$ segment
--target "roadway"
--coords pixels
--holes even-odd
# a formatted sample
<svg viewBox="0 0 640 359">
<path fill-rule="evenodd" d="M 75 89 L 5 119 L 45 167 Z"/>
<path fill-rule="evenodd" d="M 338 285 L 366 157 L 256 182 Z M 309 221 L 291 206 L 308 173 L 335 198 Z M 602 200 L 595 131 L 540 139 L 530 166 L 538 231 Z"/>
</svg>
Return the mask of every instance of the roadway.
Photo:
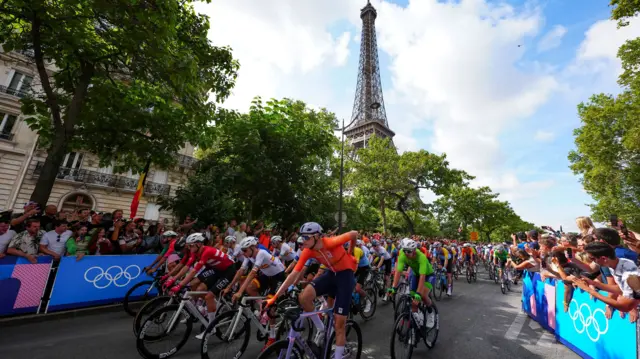
<svg viewBox="0 0 640 359">
<path fill-rule="evenodd" d="M 504 296 L 497 285 L 490 281 L 485 273 L 480 273 L 478 282 L 469 284 L 461 277 L 454 285 L 454 295 L 450 298 L 443 298 L 438 304 L 440 315 L 440 333 L 435 347 L 429 351 L 422 342 L 412 357 L 493 359 L 500 358 L 555 358 L 570 359 L 580 357 L 554 340 L 554 336 L 544 330 L 521 311 L 521 285 L 514 287 L 512 292 Z M 132 328 L 132 318 L 123 312 L 98 313 L 25 324 L 14 323 L 3 329 L 0 338 L 0 346 L 3 358 L 14 359 L 47 359 L 54 358 L 77 359 L 136 359 L 140 357 L 136 349 Z M 358 319 L 363 332 L 364 351 L 361 358 L 390 359 L 389 346 L 390 333 L 393 323 L 392 305 L 378 306 L 375 319 L 367 322 Z M 199 342 L 192 338 L 173 359 L 199 359 Z M 262 346 L 255 341 L 255 331 L 252 331 L 252 341 L 242 358 L 256 358 Z"/>
</svg>

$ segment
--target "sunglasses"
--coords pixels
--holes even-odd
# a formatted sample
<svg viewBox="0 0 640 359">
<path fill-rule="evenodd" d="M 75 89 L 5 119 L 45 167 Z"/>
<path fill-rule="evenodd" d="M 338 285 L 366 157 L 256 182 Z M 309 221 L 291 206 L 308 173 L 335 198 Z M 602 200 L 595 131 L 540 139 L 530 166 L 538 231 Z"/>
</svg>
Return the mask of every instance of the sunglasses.
<svg viewBox="0 0 640 359">
<path fill-rule="evenodd" d="M 243 252 L 243 253 L 248 251 L 251 249 L 249 248 L 244 248 L 240 250 Z"/>
<path fill-rule="evenodd" d="M 303 236 L 299 236 L 305 241 L 306 241 L 310 239 L 311 239 L 312 236 L 310 235 L 301 235 Z"/>
<path fill-rule="evenodd" d="M 412 255 L 416 253 L 416 250 L 414 249 L 403 249 L 403 250 L 405 254 Z"/>
</svg>

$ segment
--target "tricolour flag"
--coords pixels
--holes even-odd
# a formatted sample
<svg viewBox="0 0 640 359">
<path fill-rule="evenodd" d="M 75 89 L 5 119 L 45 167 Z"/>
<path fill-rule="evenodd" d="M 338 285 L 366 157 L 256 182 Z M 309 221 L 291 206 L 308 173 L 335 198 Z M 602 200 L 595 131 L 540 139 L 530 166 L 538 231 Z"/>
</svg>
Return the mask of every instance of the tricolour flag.
<svg viewBox="0 0 640 359">
<path fill-rule="evenodd" d="M 139 182 L 138 180 L 137 188 L 130 206 L 130 217 L 131 219 L 135 218 L 139 204 L 141 198 L 144 190 L 144 187 L 149 170 L 151 162 L 151 160 L 148 160 L 142 173 L 140 173 Z"/>
</svg>

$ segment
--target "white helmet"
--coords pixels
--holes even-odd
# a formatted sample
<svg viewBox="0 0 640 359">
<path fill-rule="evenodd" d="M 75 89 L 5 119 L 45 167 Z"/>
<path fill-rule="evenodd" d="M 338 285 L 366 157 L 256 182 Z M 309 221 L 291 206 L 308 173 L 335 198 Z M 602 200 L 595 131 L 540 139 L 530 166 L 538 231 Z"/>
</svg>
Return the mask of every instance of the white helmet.
<svg viewBox="0 0 640 359">
<path fill-rule="evenodd" d="M 240 247 L 241 249 L 245 249 L 250 247 L 253 246 L 257 246 L 258 242 L 258 241 L 255 237 L 251 236 L 243 239 L 240 243 Z"/>
<path fill-rule="evenodd" d="M 271 239 L 271 243 L 281 243 L 282 241 L 282 237 L 278 235 L 274 236 L 272 236 Z"/>
<path fill-rule="evenodd" d="M 179 235 L 176 232 L 172 231 L 165 231 L 162 235 L 165 237 L 176 237 Z"/>
<path fill-rule="evenodd" d="M 412 250 L 416 250 L 418 246 L 417 242 L 409 238 L 403 238 L 401 242 L 401 248 L 403 249 Z"/>
<path fill-rule="evenodd" d="M 300 237 L 297 238 L 297 243 L 300 244 L 304 243 L 304 238 Z"/>
<path fill-rule="evenodd" d="M 363 242 L 362 240 L 358 239 L 356 242 L 357 246 L 362 246 Z"/>
<path fill-rule="evenodd" d="M 203 243 L 206 240 L 202 233 L 194 233 L 190 235 L 189 235 L 186 240 L 186 244 L 193 244 L 199 242 Z"/>
<path fill-rule="evenodd" d="M 464 246 L 465 247 L 470 247 L 471 245 L 469 243 L 465 243 Z"/>
<path fill-rule="evenodd" d="M 236 241 L 236 237 L 234 236 L 227 236 L 226 238 L 225 236 L 224 242 L 227 243 L 234 243 Z"/>
<path fill-rule="evenodd" d="M 433 242 L 433 246 L 436 248 L 438 248 L 442 246 L 443 245 L 439 242 L 435 242 L 434 244 Z"/>
<path fill-rule="evenodd" d="M 322 228 L 318 223 L 314 222 L 307 222 L 300 227 L 300 234 L 317 234 L 322 233 Z"/>
</svg>

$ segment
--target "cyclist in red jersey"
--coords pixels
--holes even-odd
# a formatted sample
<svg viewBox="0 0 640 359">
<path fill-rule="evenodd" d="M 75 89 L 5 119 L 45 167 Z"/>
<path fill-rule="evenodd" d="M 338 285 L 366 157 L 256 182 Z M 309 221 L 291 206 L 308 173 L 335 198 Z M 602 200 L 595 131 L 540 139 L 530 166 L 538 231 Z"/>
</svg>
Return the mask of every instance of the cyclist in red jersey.
<svg viewBox="0 0 640 359">
<path fill-rule="evenodd" d="M 190 283 L 193 278 L 197 276 L 201 283 L 196 290 L 201 291 L 207 290 L 209 291 L 205 296 L 205 300 L 207 304 L 208 318 L 210 322 L 215 318 L 216 306 L 216 297 L 226 286 L 232 279 L 235 274 L 235 268 L 233 260 L 227 255 L 218 249 L 204 245 L 205 237 L 200 233 L 193 233 L 187 237 L 186 242 L 187 247 L 190 251 L 193 258 L 198 258 L 198 261 L 191 271 L 175 286 L 171 290 L 172 293 L 177 293 L 183 287 Z M 199 273 L 203 267 L 206 269 Z"/>
<path fill-rule="evenodd" d="M 172 231 L 167 231 L 162 234 L 161 243 L 166 246 L 168 242 L 168 247 L 165 247 L 165 250 L 157 256 L 153 263 L 148 266 L 143 268 L 143 271 L 150 275 L 157 271 L 167 260 L 169 256 L 174 252 L 174 246 L 178 236 L 176 232 Z"/>
<path fill-rule="evenodd" d="M 289 286 L 297 281 L 307 260 L 313 258 L 317 260 L 327 268 L 324 274 L 312 281 L 311 285 L 306 286 L 299 298 L 301 305 L 306 312 L 314 311 L 314 299 L 318 296 L 326 295 L 330 297 L 329 305 L 334 304 L 334 310 L 336 341 L 335 358 L 342 358 L 346 341 L 346 334 L 345 327 L 351 304 L 351 296 L 355 286 L 355 272 L 357 265 L 355 258 L 351 255 L 356 244 L 357 232 L 353 231 L 332 238 L 323 237 L 321 225 L 314 222 L 309 222 L 302 225 L 300 229 L 300 234 L 304 241 L 302 247 L 304 248 L 293 271 L 278 290 L 275 296 L 268 301 L 266 305 L 273 305 L 277 297 L 287 290 Z M 318 316 L 310 317 L 319 331 L 324 331 L 324 325 Z M 343 245 L 350 241 L 350 253 L 347 253 Z"/>
</svg>

